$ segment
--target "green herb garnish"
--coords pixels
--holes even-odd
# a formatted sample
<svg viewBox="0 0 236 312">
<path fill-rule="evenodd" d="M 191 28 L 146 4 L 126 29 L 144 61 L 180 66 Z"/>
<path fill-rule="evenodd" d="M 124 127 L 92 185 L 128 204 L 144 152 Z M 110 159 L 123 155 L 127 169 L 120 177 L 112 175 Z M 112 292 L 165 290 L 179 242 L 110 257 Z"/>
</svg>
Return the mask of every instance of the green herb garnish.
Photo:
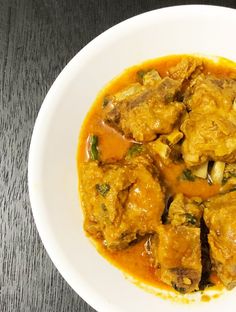
<svg viewBox="0 0 236 312">
<path fill-rule="evenodd" d="M 104 108 L 108 105 L 109 101 L 109 98 L 106 96 L 105 96 L 102 103 L 102 107 Z"/>
<path fill-rule="evenodd" d="M 110 189 L 110 185 L 106 183 L 102 184 L 97 184 L 95 185 L 96 189 L 100 195 L 103 195 L 101 196 L 105 197 L 107 193 L 108 193 Z"/>
<path fill-rule="evenodd" d="M 127 152 L 127 156 L 132 157 L 136 156 L 142 152 L 143 150 L 143 145 L 135 143 L 136 144 L 134 144 L 129 148 Z"/>
<path fill-rule="evenodd" d="M 184 292 L 185 294 L 186 290 L 184 287 L 179 287 L 176 285 L 177 284 L 173 282 L 171 283 L 173 288 L 177 291 L 183 294 Z"/>
<path fill-rule="evenodd" d="M 101 205 L 101 209 L 105 212 L 107 212 L 107 208 L 105 204 L 103 202 Z"/>
<path fill-rule="evenodd" d="M 139 81 L 142 85 L 143 83 L 143 79 L 146 74 L 148 71 L 149 70 L 144 70 L 140 69 L 142 70 L 137 71 L 137 77 L 138 83 Z"/>
<path fill-rule="evenodd" d="M 187 213 L 185 214 L 186 222 L 189 224 L 196 225 L 197 221 L 196 217 L 189 213 Z"/>
<path fill-rule="evenodd" d="M 89 155 L 91 160 L 97 160 L 99 159 L 98 142 L 98 136 L 94 135 L 90 135 L 89 140 Z"/>
<path fill-rule="evenodd" d="M 147 71 L 143 70 L 139 70 L 137 73 L 137 75 L 139 79 L 143 79 L 143 78 Z"/>
<path fill-rule="evenodd" d="M 183 180 L 194 181 L 195 179 L 195 177 L 192 173 L 190 169 L 186 169 L 184 170 L 183 171 L 181 177 Z"/>
<path fill-rule="evenodd" d="M 229 178 L 225 177 L 223 177 L 222 181 L 222 185 L 225 185 L 227 182 Z"/>
</svg>

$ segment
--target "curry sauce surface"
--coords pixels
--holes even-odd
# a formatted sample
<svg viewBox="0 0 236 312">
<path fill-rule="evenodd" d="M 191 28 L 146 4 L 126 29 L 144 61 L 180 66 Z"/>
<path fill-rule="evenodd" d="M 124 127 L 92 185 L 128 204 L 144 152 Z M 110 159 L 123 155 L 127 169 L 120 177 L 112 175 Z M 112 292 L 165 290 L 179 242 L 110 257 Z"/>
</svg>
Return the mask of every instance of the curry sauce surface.
<svg viewBox="0 0 236 312">
<path fill-rule="evenodd" d="M 78 171 L 80 171 L 80 163 L 88 160 L 88 139 L 91 132 L 99 137 L 99 147 L 101 160 L 105 161 L 113 159 L 117 160 L 122 159 L 133 142 L 127 139 L 119 133 L 104 123 L 102 119 L 102 105 L 105 96 L 113 94 L 130 84 L 137 81 L 137 72 L 140 70 L 156 69 L 162 77 L 167 76 L 169 68 L 177 64 L 183 56 L 168 56 L 143 63 L 125 70 L 121 75 L 113 80 L 106 86 L 102 90 L 97 97 L 84 122 L 80 135 L 77 159 Z M 172 288 L 161 281 L 158 275 L 158 269 L 156 272 L 145 249 L 146 238 L 144 238 L 137 243 L 123 250 L 115 251 L 110 251 L 103 246 L 102 241 L 98 239 L 95 241 L 98 251 L 113 264 L 139 281 L 159 288 L 173 290 Z M 177 179 L 185 167 L 185 164 L 172 164 L 166 165 L 160 160 L 158 165 L 161 176 L 171 195 L 182 193 L 188 197 L 199 196 L 204 200 L 219 193 L 219 185 L 209 185 L 206 180 L 200 179 L 193 181 L 185 181 Z M 231 62 L 221 58 L 217 63 L 204 58 L 204 72 L 208 74 L 212 74 L 216 77 L 223 78 L 227 77 L 236 78 L 235 64 L 231 66 Z M 213 273 L 211 279 L 214 284 L 221 287 L 217 276 Z"/>
</svg>

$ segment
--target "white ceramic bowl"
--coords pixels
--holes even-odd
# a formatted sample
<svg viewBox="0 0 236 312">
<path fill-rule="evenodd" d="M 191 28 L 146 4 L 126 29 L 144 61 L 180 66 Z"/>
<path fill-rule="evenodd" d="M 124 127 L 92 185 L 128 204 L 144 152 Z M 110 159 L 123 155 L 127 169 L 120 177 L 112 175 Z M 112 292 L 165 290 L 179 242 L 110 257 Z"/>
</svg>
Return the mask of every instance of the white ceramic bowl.
<svg viewBox="0 0 236 312">
<path fill-rule="evenodd" d="M 148 59 L 154 58 L 165 55 L 187 53 L 197 53 L 209 55 L 217 55 L 236 60 L 236 42 L 234 35 L 236 28 L 236 10 L 219 7 L 195 6 L 187 6 L 171 7 L 153 11 L 134 17 L 119 24 L 105 32 L 92 41 L 73 58 L 56 80 L 47 95 L 42 106 L 36 122 L 30 148 L 28 173 L 30 198 L 34 217 L 40 236 L 49 255 L 63 277 L 79 295 L 98 311 L 126 311 L 130 312 L 157 311 L 207 311 L 214 309 L 215 312 L 224 309 L 228 312 L 236 311 L 235 297 L 236 291 L 227 292 L 219 298 L 207 303 L 196 302 L 190 306 L 162 299 L 139 288 L 127 280 L 122 273 L 100 256 L 84 234 L 82 225 L 83 221 L 78 194 L 78 181 L 76 163 L 76 156 L 79 132 L 84 119 L 99 90 L 108 82 L 128 67 Z"/>
</svg>

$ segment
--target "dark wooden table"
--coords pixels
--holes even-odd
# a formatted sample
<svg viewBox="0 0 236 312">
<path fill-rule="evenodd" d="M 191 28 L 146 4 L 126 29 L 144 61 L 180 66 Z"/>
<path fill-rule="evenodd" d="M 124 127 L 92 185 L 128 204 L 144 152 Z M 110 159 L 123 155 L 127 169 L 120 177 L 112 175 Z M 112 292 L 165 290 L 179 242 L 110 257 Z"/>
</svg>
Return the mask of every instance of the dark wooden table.
<svg viewBox="0 0 236 312">
<path fill-rule="evenodd" d="M 236 0 L 228 1 L 174 1 L 136 0 L 130 1 L 122 0 L 30 0 L 0 0 L 0 312 L 32 312 L 36 311 L 49 312 L 94 311 L 71 289 L 58 272 L 47 255 L 38 235 L 32 216 L 28 194 L 27 183 L 27 164 L 28 152 L 33 126 L 42 102 L 51 84 L 69 60 L 85 45 L 96 36 L 113 25 L 127 18 L 146 11 L 170 5 L 198 3 L 207 4 L 217 4 L 236 8 Z"/>
</svg>

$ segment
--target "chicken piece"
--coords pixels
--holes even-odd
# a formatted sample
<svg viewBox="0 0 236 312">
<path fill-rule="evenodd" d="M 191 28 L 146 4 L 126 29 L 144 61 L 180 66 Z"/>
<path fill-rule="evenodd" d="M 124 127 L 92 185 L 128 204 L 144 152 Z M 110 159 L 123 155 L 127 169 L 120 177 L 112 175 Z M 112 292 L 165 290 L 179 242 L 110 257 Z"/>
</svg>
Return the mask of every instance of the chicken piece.
<svg viewBox="0 0 236 312">
<path fill-rule="evenodd" d="M 208 160 L 223 161 L 231 163 L 236 161 L 236 113 L 228 113 L 220 114 L 217 112 L 213 112 L 208 114 L 204 114 L 193 112 L 191 112 L 188 119 L 185 120 L 181 127 L 181 129 L 185 135 L 185 139 L 182 146 L 182 152 L 185 163 L 189 166 L 196 166 L 202 164 Z"/>
<path fill-rule="evenodd" d="M 164 196 L 157 176 L 157 172 L 150 158 L 142 156 L 138 156 L 121 163 L 99 165 L 96 161 L 85 162 L 81 167 L 81 179 L 80 183 L 82 204 L 84 209 L 85 219 L 84 227 L 87 232 L 92 235 L 104 239 L 104 244 L 110 249 L 119 249 L 127 247 L 130 242 L 147 233 L 153 233 L 159 225 L 164 208 Z"/>
<path fill-rule="evenodd" d="M 208 77 L 206 78 L 202 78 L 196 83 L 191 91 L 192 95 L 186 98 L 184 101 L 187 106 L 191 111 L 181 126 L 181 129 L 185 136 L 185 139 L 182 146 L 182 152 L 185 163 L 190 167 L 199 165 L 209 160 L 223 161 L 231 163 L 236 161 L 236 112 L 233 107 L 233 103 L 236 96 L 236 81 L 233 80 L 215 79 Z"/>
<path fill-rule="evenodd" d="M 208 230 L 202 217 L 203 215 L 203 209 L 204 207 L 202 203 L 202 199 L 199 197 L 194 197 L 190 199 L 182 195 L 184 194 L 177 194 L 174 199 L 169 208 L 169 213 L 167 222 L 171 223 L 174 226 L 182 226 L 195 227 L 200 228 L 200 235 L 201 247 L 200 245 L 201 253 L 201 260 L 202 268 L 201 279 L 199 283 L 199 289 L 204 289 L 210 284 L 211 262 L 209 252 L 209 246 L 207 238 Z"/>
<path fill-rule="evenodd" d="M 174 79 L 183 81 L 190 78 L 193 73 L 197 71 L 195 70 L 202 69 L 202 60 L 199 59 L 195 57 L 187 56 L 183 58 L 182 59 L 176 66 L 175 66 L 169 69 L 169 77 Z"/>
<path fill-rule="evenodd" d="M 158 226 L 157 234 L 152 238 L 151 247 L 152 255 L 154 259 L 154 263 L 157 269 L 160 270 L 160 276 L 162 281 L 171 286 L 176 290 L 182 293 L 188 293 L 199 289 L 199 283 L 201 279 L 202 266 L 201 265 L 200 229 L 186 226 L 174 226 L 170 224 Z"/>
<path fill-rule="evenodd" d="M 233 108 L 232 105 L 234 100 L 236 96 L 236 81 L 232 79 L 219 79 L 210 76 L 206 76 L 202 74 L 202 75 L 196 77 L 196 78 L 186 92 L 184 100 L 185 105 L 187 106 L 189 110 L 201 113 L 208 113 L 213 112 L 217 109 L 221 111 L 229 111 Z"/>
<path fill-rule="evenodd" d="M 184 293 L 191 292 L 198 289 L 198 286 L 201 280 L 202 267 L 201 264 L 201 249 L 200 226 L 200 221 L 203 213 L 202 200 L 198 197 L 190 199 L 183 196 L 183 194 L 177 194 L 170 205 L 167 221 L 168 224 L 158 227 L 158 230 L 152 241 L 152 252 L 155 262 L 156 267 L 160 269 L 161 280 L 175 288 L 178 291 Z"/>
<path fill-rule="evenodd" d="M 168 223 L 170 223 L 175 226 L 179 226 L 181 225 L 193 227 L 200 227 L 200 220 L 202 216 L 203 212 L 202 200 L 198 197 L 189 199 L 182 194 L 178 193 L 174 198 L 174 199 L 170 205 L 169 210 L 168 219 Z"/>
<path fill-rule="evenodd" d="M 236 286 L 236 215 L 236 192 L 231 192 L 226 194 L 213 197 L 206 202 L 205 201 L 204 218 L 206 224 L 209 229 L 208 240 L 210 247 L 210 253 L 213 265 L 213 267 L 216 271 L 218 276 L 224 285 L 229 289 L 231 289 Z"/>
<path fill-rule="evenodd" d="M 165 134 L 170 133 L 181 115 L 185 108 L 183 104 L 176 101 L 176 94 L 180 89 L 181 83 L 168 77 L 161 79 L 154 75 L 152 70 L 152 74 L 146 75 L 145 86 L 138 83 L 133 84 L 109 98 L 108 102 L 103 109 L 103 117 L 106 123 L 113 127 L 124 134 L 128 138 L 134 139 L 140 142 L 146 142 L 154 140 L 158 134 Z"/>
</svg>

